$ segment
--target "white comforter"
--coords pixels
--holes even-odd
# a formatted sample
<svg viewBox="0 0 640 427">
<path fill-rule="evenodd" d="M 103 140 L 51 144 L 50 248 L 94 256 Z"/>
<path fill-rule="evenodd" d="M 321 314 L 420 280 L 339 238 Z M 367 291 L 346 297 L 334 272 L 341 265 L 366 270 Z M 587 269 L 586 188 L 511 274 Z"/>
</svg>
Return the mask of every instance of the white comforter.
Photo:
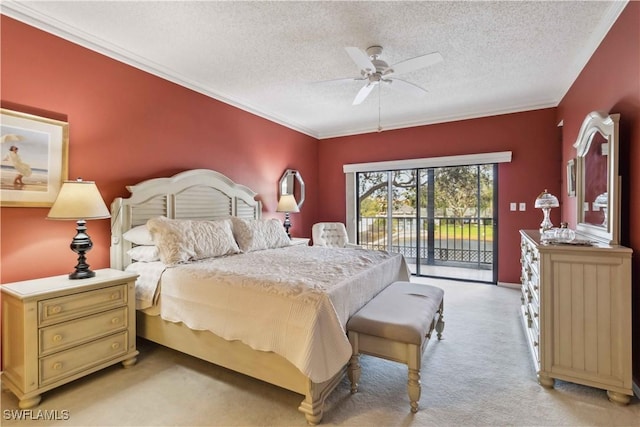
<svg viewBox="0 0 640 427">
<path fill-rule="evenodd" d="M 287 359 L 314 382 L 322 382 L 330 379 L 347 363 L 351 355 L 351 348 L 345 333 L 347 319 L 385 287 L 396 280 L 409 280 L 409 272 L 403 256 L 379 251 L 294 246 L 211 259 L 166 269 L 161 278 L 161 303 L 160 312 L 163 319 L 174 322 L 182 322 L 192 329 L 210 331 L 228 340 L 240 340 L 256 350 L 276 352 Z"/>
</svg>

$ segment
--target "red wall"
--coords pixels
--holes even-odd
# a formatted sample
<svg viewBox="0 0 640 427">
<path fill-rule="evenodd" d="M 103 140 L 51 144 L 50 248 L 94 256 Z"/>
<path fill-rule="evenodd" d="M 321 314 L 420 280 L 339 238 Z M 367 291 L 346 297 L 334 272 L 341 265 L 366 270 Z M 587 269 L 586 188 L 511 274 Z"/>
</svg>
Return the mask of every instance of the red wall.
<svg viewBox="0 0 640 427">
<path fill-rule="evenodd" d="M 129 195 L 124 186 L 154 177 L 167 176 L 192 168 L 208 168 L 217 170 L 258 192 L 264 204 L 264 217 L 283 217 L 276 212 L 278 181 L 286 168 L 300 169 L 309 194 L 300 214 L 292 214 L 293 235 L 309 236 L 316 210 L 317 148 L 315 139 L 179 86 L 9 18 L 1 15 L 1 83 L 2 107 L 69 121 L 69 179 L 95 180 L 108 206 L 115 197 Z M 47 208 L 1 208 L 1 283 L 66 273 L 72 270 L 76 260 L 68 246 L 75 232 L 74 222 L 45 220 Z M 107 219 L 87 223 L 95 246 L 87 255 L 92 268 L 109 267 L 110 224 Z"/>
<path fill-rule="evenodd" d="M 633 295 L 632 300 L 634 323 L 633 351 L 634 355 L 634 374 L 636 383 L 640 382 L 640 279 L 640 206 L 640 156 L 640 2 L 630 2 L 561 102 L 558 107 L 558 120 L 564 119 L 562 151 L 563 165 L 577 154 L 573 146 L 583 120 L 588 113 L 595 110 L 620 114 L 620 158 L 619 171 L 622 178 L 622 202 L 621 243 L 632 248 L 634 252 L 632 260 Z M 563 187 L 563 215 L 572 219 L 575 225 L 576 209 L 575 198 L 568 198 Z"/>
<path fill-rule="evenodd" d="M 546 188 L 553 194 L 559 194 L 561 183 L 560 141 L 555 109 L 541 110 L 390 131 L 323 140 L 319 142 L 319 163 L 322 173 L 318 216 L 324 220 L 345 221 L 345 176 L 342 168 L 344 164 L 508 151 L 512 151 L 512 162 L 500 164 L 498 174 L 498 222 L 499 243 L 498 264 L 498 278 L 499 282 L 520 283 L 520 269 L 519 228 L 537 229 L 542 219 L 542 211 L 533 208 L 535 198 Z M 508 209 L 511 202 L 524 202 L 528 205 L 525 212 L 513 212 Z M 552 222 L 557 225 L 560 221 L 559 208 L 552 211 Z"/>
<path fill-rule="evenodd" d="M 344 164 L 512 150 L 513 161 L 499 166 L 499 282 L 519 283 L 519 228 L 538 228 L 542 213 L 532 207 L 534 199 L 544 188 L 561 197 L 562 208 L 551 211 L 554 225 L 562 219 L 575 224 L 575 200 L 566 196 L 564 177 L 566 161 L 576 156 L 572 146 L 583 118 L 593 109 L 621 113 L 621 173 L 623 177 L 623 242 L 633 248 L 634 307 L 640 307 L 640 256 L 640 222 L 630 220 L 640 218 L 640 169 L 630 167 L 640 159 L 640 2 L 630 2 L 595 54 L 557 108 L 319 141 L 176 85 L 6 17 L 0 15 L 1 55 L 0 93 L 3 107 L 65 120 L 70 123 L 69 176 L 96 181 L 108 205 L 114 197 L 127 196 L 125 185 L 198 167 L 216 169 L 258 192 L 264 204 L 264 217 L 281 216 L 275 212 L 278 179 L 286 168 L 300 169 L 307 186 L 307 198 L 301 213 L 292 215 L 294 235 L 309 236 L 311 225 L 317 220 L 345 220 Z M 72 269 L 76 257 L 67 247 L 75 231 L 72 223 L 45 220 L 47 208 L 1 208 L 0 213 L 0 283 L 66 273 Z M 89 229 L 95 244 L 88 258 L 94 269 L 109 266 L 109 220 L 89 222 Z M 634 309 L 634 362 L 636 379 L 640 377 L 640 309 Z M 527 202 L 527 212 L 510 212 L 509 202 Z M 555 126 L 561 119 L 565 122 L 561 131 Z"/>
</svg>

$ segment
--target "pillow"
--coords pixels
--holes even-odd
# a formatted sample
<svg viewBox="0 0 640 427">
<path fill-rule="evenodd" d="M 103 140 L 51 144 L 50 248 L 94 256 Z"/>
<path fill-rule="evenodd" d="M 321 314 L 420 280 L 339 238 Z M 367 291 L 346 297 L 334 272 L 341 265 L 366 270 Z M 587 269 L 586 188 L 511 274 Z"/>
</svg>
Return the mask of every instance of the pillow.
<svg viewBox="0 0 640 427">
<path fill-rule="evenodd" d="M 165 217 L 158 217 L 148 220 L 147 226 L 159 251 L 160 260 L 165 264 L 172 265 L 202 259 L 221 256 L 240 252 L 232 232 L 231 221 L 227 219 L 214 221 L 169 219 Z"/>
<path fill-rule="evenodd" d="M 280 221 L 276 219 L 261 220 L 233 218 L 233 233 L 240 249 L 243 252 L 250 252 L 260 250 L 278 248 L 291 245 L 290 239 Z"/>
<path fill-rule="evenodd" d="M 141 262 L 151 262 L 160 260 L 158 248 L 156 246 L 145 245 L 141 246 L 136 246 L 126 252 L 133 260 Z"/>
<path fill-rule="evenodd" d="M 146 225 L 141 225 L 130 229 L 123 234 L 123 238 L 128 241 L 134 244 L 139 245 L 154 245 L 152 237 Z"/>
</svg>

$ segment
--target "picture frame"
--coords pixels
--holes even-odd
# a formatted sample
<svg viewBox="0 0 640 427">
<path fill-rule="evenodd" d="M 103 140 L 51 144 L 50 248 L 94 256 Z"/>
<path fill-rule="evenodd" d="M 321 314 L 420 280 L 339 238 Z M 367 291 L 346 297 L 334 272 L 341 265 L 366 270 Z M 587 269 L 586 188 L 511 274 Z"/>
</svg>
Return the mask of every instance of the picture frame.
<svg viewBox="0 0 640 427">
<path fill-rule="evenodd" d="M 68 161 L 69 127 L 67 122 L 52 119 L 6 109 L 0 109 L 0 207 L 48 207 L 52 206 L 64 181 L 68 178 Z"/>
<path fill-rule="evenodd" d="M 567 192 L 569 197 L 576 197 L 576 159 L 572 159 L 567 162 Z"/>
</svg>

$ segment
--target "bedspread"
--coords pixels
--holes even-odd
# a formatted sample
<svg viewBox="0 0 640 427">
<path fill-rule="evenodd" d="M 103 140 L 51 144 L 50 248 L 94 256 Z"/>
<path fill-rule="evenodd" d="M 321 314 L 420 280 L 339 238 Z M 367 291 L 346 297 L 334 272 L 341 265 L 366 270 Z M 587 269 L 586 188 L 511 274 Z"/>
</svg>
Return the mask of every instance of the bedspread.
<svg viewBox="0 0 640 427">
<path fill-rule="evenodd" d="M 409 280 L 409 271 L 402 255 L 378 251 L 297 246 L 292 246 L 212 259 L 169 268 L 162 275 L 160 312 L 163 319 L 174 322 L 182 322 L 192 329 L 210 331 L 227 340 L 240 340 L 256 350 L 276 352 L 287 359 L 314 382 L 322 382 L 330 379 L 347 363 L 351 355 L 351 348 L 345 332 L 347 319 L 385 287 L 396 280 Z"/>
</svg>

